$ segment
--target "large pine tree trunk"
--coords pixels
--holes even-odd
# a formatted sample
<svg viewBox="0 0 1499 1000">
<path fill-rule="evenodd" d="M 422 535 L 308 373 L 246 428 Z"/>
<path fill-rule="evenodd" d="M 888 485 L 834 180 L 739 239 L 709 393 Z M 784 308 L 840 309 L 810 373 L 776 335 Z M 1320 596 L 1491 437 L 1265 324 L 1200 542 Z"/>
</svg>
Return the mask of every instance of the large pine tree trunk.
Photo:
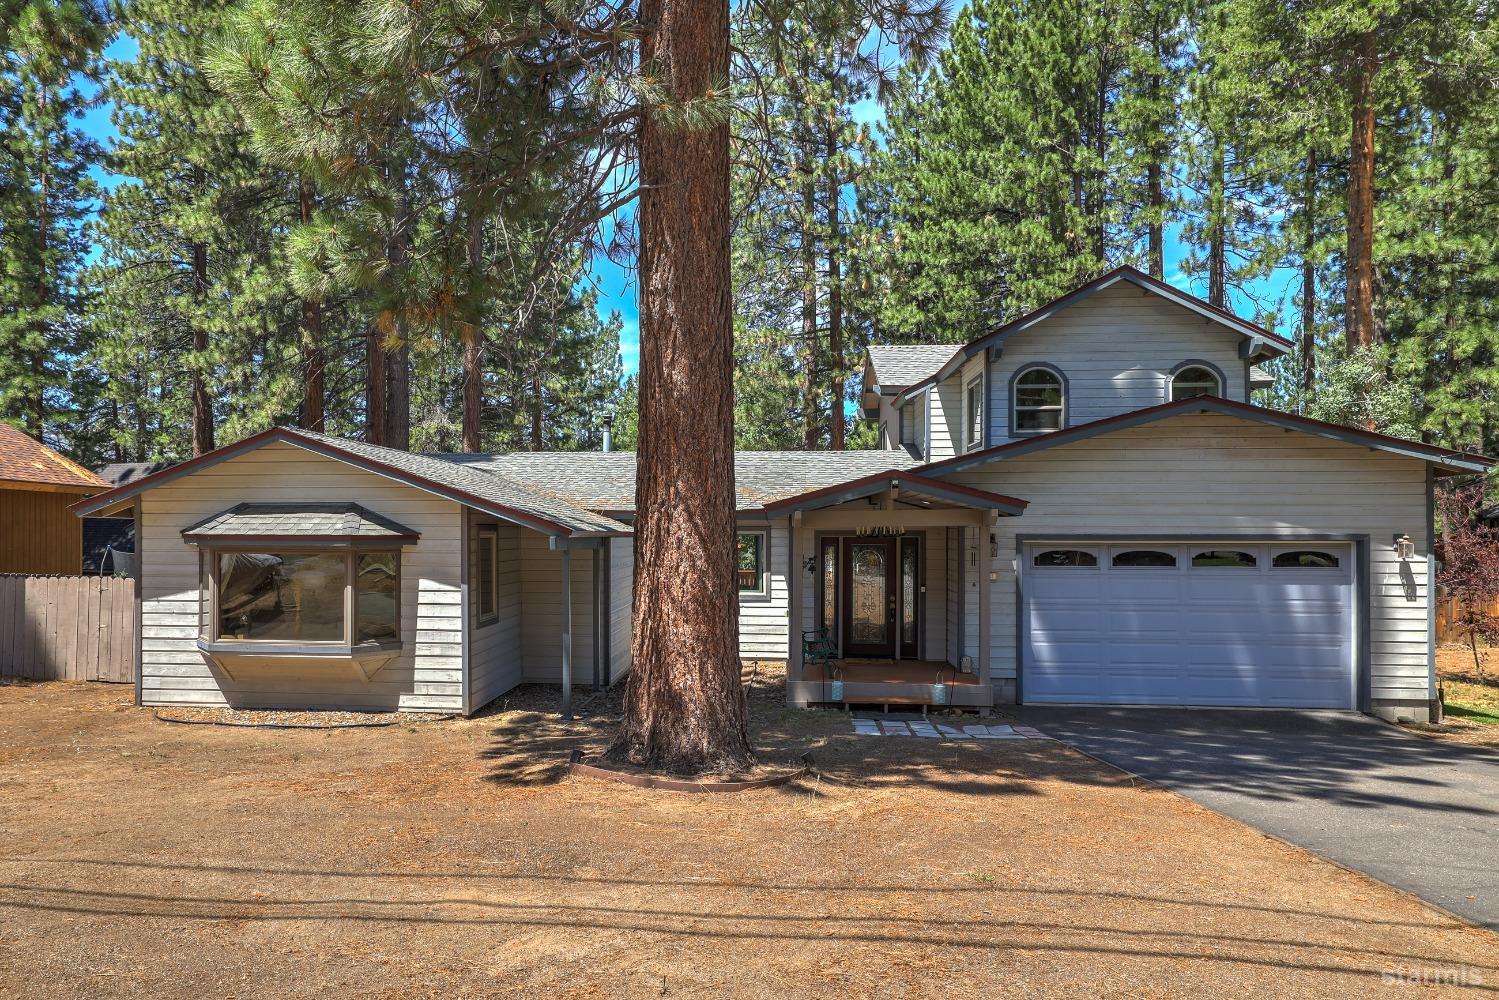
<svg viewBox="0 0 1499 1000">
<path fill-rule="evenodd" d="M 1211 155 L 1209 184 L 1208 261 L 1208 276 L 1209 280 L 1208 299 L 1210 304 L 1220 308 L 1226 308 L 1227 267 L 1226 256 L 1227 217 L 1225 148 L 1221 139 L 1214 134 Z"/>
<path fill-rule="evenodd" d="M 815 183 L 811 174 L 811 146 L 804 143 L 802 147 L 804 179 L 802 187 L 802 201 L 800 243 L 802 270 L 801 328 L 803 355 L 803 446 L 808 450 L 816 449 L 819 441 L 817 388 L 818 383 L 817 276 L 815 246 Z"/>
<path fill-rule="evenodd" d="M 845 423 L 844 402 L 845 384 L 842 336 L 841 215 L 839 176 L 836 166 L 830 166 L 832 173 L 828 186 L 826 214 L 827 223 L 828 313 L 828 353 L 830 360 L 830 435 L 830 447 L 834 450 L 843 450 L 845 443 Z M 828 155 L 830 164 L 835 164 L 838 153 L 836 131 L 830 130 L 828 141 Z"/>
<path fill-rule="evenodd" d="M 394 345 L 388 352 L 386 380 L 385 445 L 407 451 L 410 447 L 410 358 L 407 323 L 403 314 L 405 303 L 397 304 L 393 326 Z M 404 164 L 397 163 L 391 169 L 391 180 L 396 189 L 396 216 L 387 250 L 388 260 L 393 281 L 403 281 L 406 275 L 413 222 L 411 197 L 408 188 Z"/>
<path fill-rule="evenodd" d="M 733 349 L 729 263 L 729 158 L 727 126 L 667 131 L 647 108 L 640 123 L 640 356 L 637 505 L 632 655 L 624 718 L 610 755 L 649 767 L 683 773 L 735 770 L 751 762 L 737 642 L 733 425 Z M 642 62 L 653 67 L 674 101 L 697 100 L 727 80 L 729 31 L 727 0 L 641 0 Z"/>
<path fill-rule="evenodd" d="M 1302 214 L 1303 227 L 1301 309 L 1302 317 L 1301 347 L 1303 407 L 1309 403 L 1316 385 L 1316 350 L 1315 333 L 1316 311 L 1315 239 L 1316 229 L 1316 193 L 1318 162 L 1316 148 L 1308 148 L 1306 159 Z"/>
<path fill-rule="evenodd" d="M 205 362 L 203 357 L 208 347 L 208 335 L 201 316 L 195 315 L 192 326 L 193 350 L 196 356 L 191 373 L 192 447 L 194 457 L 214 450 L 214 430 L 212 406 L 203 372 Z M 201 242 L 192 245 L 192 298 L 196 312 L 204 307 L 208 292 L 208 248 Z"/>
<path fill-rule="evenodd" d="M 386 444 L 386 350 L 384 336 L 377 323 L 372 322 L 366 332 L 366 381 L 365 392 L 366 414 L 366 439 L 369 443 L 382 445 Z"/>
<path fill-rule="evenodd" d="M 50 87 L 44 82 L 39 88 L 41 144 L 38 152 L 39 178 L 39 211 L 37 220 L 38 264 L 35 293 L 38 318 L 36 322 L 36 345 L 31 352 L 29 361 L 32 384 L 28 389 L 25 407 L 25 428 L 28 434 L 40 441 L 43 437 L 45 421 L 45 371 L 48 324 L 43 315 L 50 298 L 49 278 L 50 210 L 50 175 L 51 155 L 46 116 Z"/>
<path fill-rule="evenodd" d="M 1352 122 L 1348 192 L 1345 335 L 1347 351 L 1373 346 L 1376 340 L 1373 311 L 1374 286 L 1373 263 L 1373 191 L 1375 160 L 1375 110 L 1374 83 L 1378 68 L 1377 39 L 1372 29 L 1359 36 L 1351 81 Z"/>
<path fill-rule="evenodd" d="M 307 297 L 301 302 L 302 325 L 302 352 L 304 384 L 303 427 L 321 434 L 325 429 L 325 359 L 322 345 L 321 312 L 319 301 Z M 304 179 L 299 186 L 299 200 L 300 220 L 304 226 L 312 222 L 313 194 L 310 185 Z"/>
<path fill-rule="evenodd" d="M 464 451 L 472 453 L 481 451 L 482 379 L 482 318 L 477 303 L 471 301 L 464 319 L 462 338 L 462 447 Z M 467 259 L 471 292 L 479 287 L 483 253 L 483 232 L 482 217 L 475 205 L 470 207 Z"/>
</svg>

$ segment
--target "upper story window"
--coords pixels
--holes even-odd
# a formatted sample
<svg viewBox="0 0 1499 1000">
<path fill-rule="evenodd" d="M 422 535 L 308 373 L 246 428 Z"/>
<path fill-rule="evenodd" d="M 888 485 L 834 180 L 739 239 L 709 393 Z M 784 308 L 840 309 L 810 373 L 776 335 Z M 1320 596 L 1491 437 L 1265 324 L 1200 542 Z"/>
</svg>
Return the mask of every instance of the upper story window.
<svg viewBox="0 0 1499 1000">
<path fill-rule="evenodd" d="M 1170 400 L 1175 401 L 1206 395 L 1223 396 L 1223 389 L 1221 379 L 1215 371 L 1202 365 L 1189 365 L 1180 369 L 1171 377 L 1170 390 Z"/>
<path fill-rule="evenodd" d="M 978 376 L 968 382 L 965 388 L 964 407 L 964 431 L 965 449 L 972 450 L 981 447 L 983 440 L 983 377 Z"/>
<path fill-rule="evenodd" d="M 917 410 L 915 401 L 909 401 L 901 406 L 899 413 L 899 439 L 901 445 L 914 450 L 919 455 L 920 453 L 920 444 L 917 432 Z"/>
<path fill-rule="evenodd" d="M 1061 429 L 1066 423 L 1066 387 L 1064 379 L 1060 373 L 1048 367 L 1032 367 L 1021 371 L 1014 380 L 1012 388 L 1012 434 L 1041 433 Z"/>
</svg>

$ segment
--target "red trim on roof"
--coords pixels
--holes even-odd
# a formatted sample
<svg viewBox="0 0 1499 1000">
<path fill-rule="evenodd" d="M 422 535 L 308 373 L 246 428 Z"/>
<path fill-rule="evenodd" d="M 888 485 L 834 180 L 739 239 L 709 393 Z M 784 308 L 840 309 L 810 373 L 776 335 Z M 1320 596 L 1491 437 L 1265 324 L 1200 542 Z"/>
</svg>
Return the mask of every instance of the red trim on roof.
<svg viewBox="0 0 1499 1000">
<path fill-rule="evenodd" d="M 515 509 L 475 495 L 457 487 L 441 483 L 365 456 L 338 448 L 323 441 L 303 436 L 293 429 L 277 427 L 259 433 L 107 491 L 70 506 L 69 510 L 86 505 L 100 508 L 152 488 L 157 481 L 174 478 L 200 467 L 221 461 L 241 452 L 251 451 L 273 440 L 283 440 L 325 456 L 376 469 L 392 478 L 429 491 L 464 498 L 473 504 L 492 510 L 505 512 L 506 516 L 567 536 L 574 534 L 574 530 L 537 515 Z"/>
<path fill-rule="evenodd" d="M 922 486 L 945 492 L 951 492 L 1022 509 L 1028 506 L 1028 501 L 968 486 L 937 480 L 908 471 L 891 470 L 868 475 L 841 483 L 797 494 L 764 504 L 762 509 L 768 513 L 803 502 L 837 494 L 866 485 L 891 481 L 911 483 L 919 493 Z"/>
<path fill-rule="evenodd" d="M 1147 417 L 1146 422 L 1183 413 L 1212 411 L 1267 422 L 1266 417 L 1301 425 L 1310 433 L 1318 429 L 1334 431 L 1340 436 L 1350 435 L 1366 440 L 1375 446 L 1397 446 L 1427 453 L 1430 460 L 1458 459 L 1490 466 L 1499 464 L 1498 460 L 1479 454 L 1440 448 L 1436 446 L 1324 421 L 1214 396 L 1201 396 L 1146 407 L 1041 435 L 999 445 L 921 466 L 923 472 L 929 473 L 984 457 L 1002 457 L 1006 452 L 1037 447 L 1037 442 L 1045 442 L 1048 447 L 1087 437 L 1102 428 Z"/>
</svg>

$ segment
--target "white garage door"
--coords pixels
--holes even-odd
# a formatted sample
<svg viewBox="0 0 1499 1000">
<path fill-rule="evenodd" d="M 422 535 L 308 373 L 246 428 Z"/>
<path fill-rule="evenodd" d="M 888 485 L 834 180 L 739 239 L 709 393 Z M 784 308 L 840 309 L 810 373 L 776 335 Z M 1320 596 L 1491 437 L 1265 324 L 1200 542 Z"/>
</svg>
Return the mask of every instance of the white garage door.
<svg viewBox="0 0 1499 1000">
<path fill-rule="evenodd" d="M 1227 541 L 1189 544 L 1125 542 L 1087 545 L 1062 542 L 1028 545 L 1023 553 L 1024 626 L 1021 695 L 1023 702 L 1330 708 L 1353 708 L 1356 698 L 1353 659 L 1353 554 L 1351 546 L 1325 543 L 1255 544 Z"/>
</svg>

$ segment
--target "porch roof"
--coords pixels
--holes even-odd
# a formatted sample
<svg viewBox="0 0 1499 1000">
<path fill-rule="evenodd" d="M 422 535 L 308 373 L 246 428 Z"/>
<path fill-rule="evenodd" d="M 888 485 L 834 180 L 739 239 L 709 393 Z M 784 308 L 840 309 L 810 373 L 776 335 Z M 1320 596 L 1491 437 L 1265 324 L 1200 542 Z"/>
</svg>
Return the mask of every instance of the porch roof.
<svg viewBox="0 0 1499 1000">
<path fill-rule="evenodd" d="M 824 508 L 888 493 L 897 509 L 923 510 L 941 508 L 961 508 L 995 511 L 1008 517 L 1022 514 L 1029 501 L 967 486 L 936 480 L 907 471 L 890 470 L 873 474 L 848 482 L 805 492 L 766 503 L 762 509 L 769 516 Z"/>
</svg>

